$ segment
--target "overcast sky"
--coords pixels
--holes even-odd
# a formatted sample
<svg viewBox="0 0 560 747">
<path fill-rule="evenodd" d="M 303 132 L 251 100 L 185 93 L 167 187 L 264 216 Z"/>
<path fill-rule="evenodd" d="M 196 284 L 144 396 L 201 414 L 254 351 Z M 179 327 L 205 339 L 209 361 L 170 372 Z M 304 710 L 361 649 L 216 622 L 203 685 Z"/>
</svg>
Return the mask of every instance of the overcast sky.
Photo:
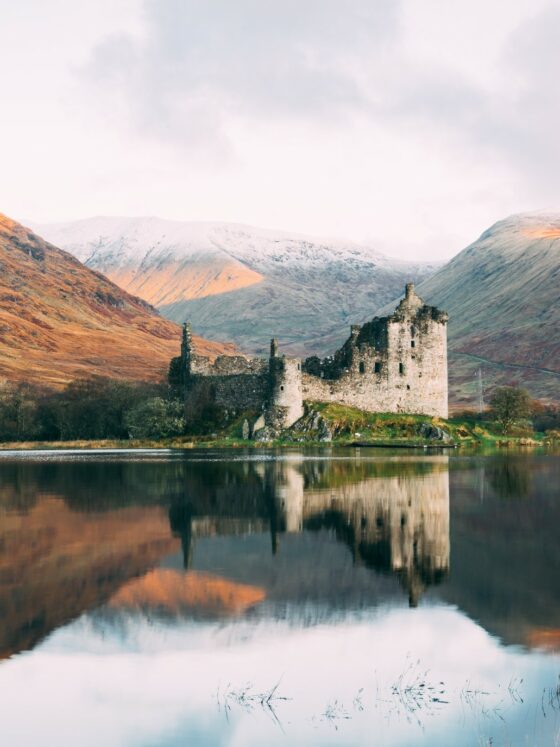
<svg viewBox="0 0 560 747">
<path fill-rule="evenodd" d="M 540 0 L 78 0 L 0 0 L 0 130 L 3 144 L 0 171 L 0 211 L 19 219 L 53 221 L 100 215 L 155 215 L 177 219 L 230 221 L 369 242 L 392 256 L 428 259 L 452 256 L 493 222 L 513 212 L 560 207 L 560 3 Z"/>
</svg>

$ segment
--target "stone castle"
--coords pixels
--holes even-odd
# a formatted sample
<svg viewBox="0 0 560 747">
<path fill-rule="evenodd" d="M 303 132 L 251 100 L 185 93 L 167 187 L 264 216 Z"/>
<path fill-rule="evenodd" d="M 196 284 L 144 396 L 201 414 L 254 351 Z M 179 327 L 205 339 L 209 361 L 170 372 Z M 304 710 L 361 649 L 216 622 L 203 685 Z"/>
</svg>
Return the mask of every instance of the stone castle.
<svg viewBox="0 0 560 747">
<path fill-rule="evenodd" d="M 348 339 L 334 355 L 323 359 L 313 356 L 304 361 L 279 355 L 277 340 L 271 341 L 269 358 L 237 356 L 220 356 L 214 361 L 196 354 L 193 347 L 189 322 L 184 324 L 180 359 L 176 359 L 188 417 L 195 417 L 209 406 L 235 412 L 246 410 L 258 411 L 261 415 L 253 427 L 254 432 L 264 427 L 275 430 L 289 427 L 304 415 L 304 401 L 341 403 L 372 412 L 415 413 L 448 418 L 447 349 L 447 313 L 426 304 L 414 291 L 412 282 L 406 286 L 405 295 L 391 316 L 375 318 L 361 326 L 353 325 Z"/>
</svg>

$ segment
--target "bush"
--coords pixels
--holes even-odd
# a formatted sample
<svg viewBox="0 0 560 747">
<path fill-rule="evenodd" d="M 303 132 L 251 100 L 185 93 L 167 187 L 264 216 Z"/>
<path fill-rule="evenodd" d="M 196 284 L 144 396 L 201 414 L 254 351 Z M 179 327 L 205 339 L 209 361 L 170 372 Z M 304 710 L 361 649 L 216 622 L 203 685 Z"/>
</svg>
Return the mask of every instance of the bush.
<svg viewBox="0 0 560 747">
<path fill-rule="evenodd" d="M 128 430 L 125 420 L 127 412 L 140 402 L 159 392 L 160 388 L 153 385 L 113 380 L 97 376 L 77 380 L 69 384 L 63 392 L 54 396 L 50 404 L 53 410 L 54 419 L 58 426 L 59 438 L 63 440 L 74 439 L 87 439 L 128 438 Z"/>
<path fill-rule="evenodd" d="M 155 397 L 139 403 L 126 414 L 126 427 L 131 438 L 166 438 L 183 434 L 185 427 L 184 408 L 181 402 L 176 400 L 166 400 L 160 397 Z"/>
<path fill-rule="evenodd" d="M 560 408 L 556 405 L 546 405 L 538 402 L 534 402 L 532 408 L 532 418 L 533 426 L 536 431 L 541 432 L 560 430 Z"/>
<path fill-rule="evenodd" d="M 0 441 L 100 439 L 127 439 L 129 431 L 126 421 L 127 413 L 141 403 L 155 397 L 167 394 L 167 386 L 112 380 L 104 377 L 94 376 L 70 382 L 63 391 L 44 390 L 24 383 L 20 384 L 0 383 Z"/>
</svg>

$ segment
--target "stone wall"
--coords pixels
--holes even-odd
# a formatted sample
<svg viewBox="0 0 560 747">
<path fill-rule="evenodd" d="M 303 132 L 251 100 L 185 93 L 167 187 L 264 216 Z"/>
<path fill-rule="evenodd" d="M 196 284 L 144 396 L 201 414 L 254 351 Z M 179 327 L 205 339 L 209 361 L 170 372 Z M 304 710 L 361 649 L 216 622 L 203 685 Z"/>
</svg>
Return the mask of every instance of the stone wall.
<svg viewBox="0 0 560 747">
<path fill-rule="evenodd" d="M 372 412 L 416 413 L 447 418 L 447 314 L 425 304 L 415 293 L 413 286 L 408 284 L 404 298 L 391 316 L 372 320 L 362 326 L 352 326 L 350 338 L 332 357 L 321 360 L 315 357 L 307 359 L 303 366 L 299 360 L 278 356 L 277 342 L 273 339 L 269 359 L 238 356 L 220 356 L 214 361 L 194 353 L 189 325 L 185 323 L 181 356 L 182 377 L 188 412 L 191 416 L 206 403 L 231 410 L 255 409 L 263 412 L 267 426 L 276 429 L 287 428 L 303 416 L 303 400 L 339 403 Z"/>
<path fill-rule="evenodd" d="M 218 376 L 247 375 L 264 375 L 268 373 L 268 363 L 266 359 L 258 358 L 250 358 L 243 356 L 219 356 L 213 362 L 206 356 L 191 355 L 189 370 L 191 375 Z"/>
<path fill-rule="evenodd" d="M 264 374 L 198 375 L 193 375 L 188 378 L 185 396 L 187 413 L 192 417 L 206 406 L 211 405 L 231 411 L 254 410 L 261 411 L 267 399 L 269 386 L 268 381 L 268 371 Z"/>
<path fill-rule="evenodd" d="M 193 354 L 188 347 L 183 353 L 185 372 L 185 401 L 187 418 L 197 418 L 206 407 L 213 406 L 233 411 L 248 410 L 261 410 L 267 400 L 269 391 L 269 370 L 268 363 L 265 359 L 240 356 L 220 356 L 213 361 L 206 357 Z"/>
<path fill-rule="evenodd" d="M 407 286 L 407 294 L 393 315 L 387 318 L 375 319 L 359 328 L 353 326 L 350 338 L 334 356 L 324 361 L 307 359 L 303 376 L 303 396 L 305 400 L 342 403 L 368 411 L 417 413 L 448 418 L 447 391 L 447 315 L 425 304 L 414 292 L 412 286 Z"/>
</svg>

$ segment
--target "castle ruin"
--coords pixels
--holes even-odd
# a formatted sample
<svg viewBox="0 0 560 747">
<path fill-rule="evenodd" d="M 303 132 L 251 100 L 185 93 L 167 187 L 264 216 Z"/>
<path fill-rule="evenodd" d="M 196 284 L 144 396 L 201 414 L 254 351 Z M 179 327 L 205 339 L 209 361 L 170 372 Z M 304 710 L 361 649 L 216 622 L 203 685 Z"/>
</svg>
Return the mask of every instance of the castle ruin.
<svg viewBox="0 0 560 747">
<path fill-rule="evenodd" d="M 237 356 L 220 356 L 214 361 L 196 354 L 193 347 L 189 322 L 184 323 L 181 356 L 177 359 L 188 418 L 194 418 L 210 406 L 236 412 L 251 410 L 262 413 L 254 427 L 254 431 L 266 427 L 276 430 L 292 426 L 304 413 L 303 401 L 341 403 L 372 412 L 413 413 L 448 418 L 447 347 L 447 313 L 427 304 L 415 293 L 413 283 L 406 285 L 405 296 L 390 316 L 375 318 L 361 326 L 353 325 L 348 339 L 334 355 L 323 359 L 313 356 L 304 361 L 279 354 L 277 340 L 271 341 L 269 358 Z"/>
</svg>

